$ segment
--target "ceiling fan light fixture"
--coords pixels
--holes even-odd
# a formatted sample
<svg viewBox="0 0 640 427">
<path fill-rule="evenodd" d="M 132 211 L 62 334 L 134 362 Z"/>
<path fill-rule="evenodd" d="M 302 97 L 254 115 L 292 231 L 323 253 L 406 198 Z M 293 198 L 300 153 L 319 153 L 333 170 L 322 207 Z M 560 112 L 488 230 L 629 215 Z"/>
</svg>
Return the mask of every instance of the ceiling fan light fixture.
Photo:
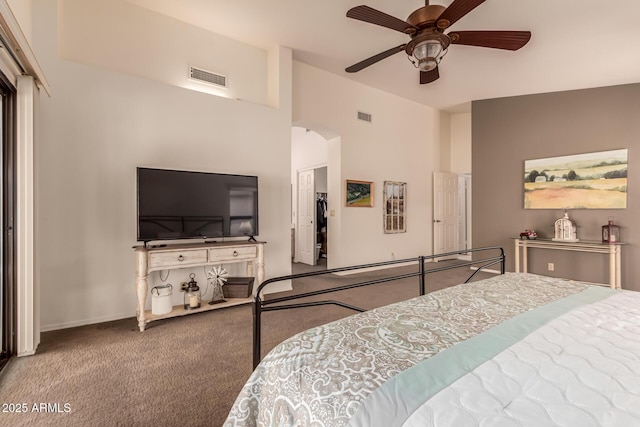
<svg viewBox="0 0 640 427">
<path fill-rule="evenodd" d="M 413 53 L 409 58 L 416 68 L 422 71 L 430 71 L 438 66 L 442 58 L 446 54 L 446 50 L 438 40 L 427 40 L 421 43 L 420 43 L 414 48 Z"/>
<path fill-rule="evenodd" d="M 450 44 L 450 39 L 444 34 L 437 32 L 430 32 L 416 37 L 408 43 L 405 50 L 409 59 L 413 64 L 417 68 L 421 71 L 430 71 L 436 68 L 446 53 Z"/>
</svg>

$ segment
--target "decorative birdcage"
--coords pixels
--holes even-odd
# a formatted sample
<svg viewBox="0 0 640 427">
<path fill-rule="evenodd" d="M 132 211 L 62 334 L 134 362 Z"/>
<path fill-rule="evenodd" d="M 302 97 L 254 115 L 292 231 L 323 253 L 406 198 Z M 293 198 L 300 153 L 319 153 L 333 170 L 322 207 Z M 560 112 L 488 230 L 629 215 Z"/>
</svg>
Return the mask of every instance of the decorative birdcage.
<svg viewBox="0 0 640 427">
<path fill-rule="evenodd" d="M 577 237 L 577 227 L 574 221 L 570 219 L 567 212 L 565 210 L 564 216 L 561 218 L 555 221 L 555 225 L 554 227 L 555 233 L 553 241 L 574 242 L 580 241 Z"/>
</svg>

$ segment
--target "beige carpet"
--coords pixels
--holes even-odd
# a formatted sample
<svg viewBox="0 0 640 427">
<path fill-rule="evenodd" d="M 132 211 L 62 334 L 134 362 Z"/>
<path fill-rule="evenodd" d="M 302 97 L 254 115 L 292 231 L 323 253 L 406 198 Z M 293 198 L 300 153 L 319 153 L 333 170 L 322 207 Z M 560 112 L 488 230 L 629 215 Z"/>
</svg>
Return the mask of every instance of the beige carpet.
<svg viewBox="0 0 640 427">
<path fill-rule="evenodd" d="M 0 425 L 5 426 L 220 426 L 252 369 L 252 318 L 250 304 L 151 323 L 145 332 L 140 333 L 134 318 L 112 322 L 44 333 L 37 354 L 33 356 L 13 359 L 0 376 L 0 396 L 5 409 L 27 409 L 21 413 L 0 413 Z M 264 313 L 264 353 L 284 339 L 301 330 L 354 313 L 343 308 L 325 307 Z M 417 278 L 342 292 L 340 300 L 369 308 L 409 298 L 418 294 Z M 329 279 L 310 278 L 295 282 L 296 291 L 370 279 L 387 273 L 374 272 L 346 277 L 333 276 Z M 458 283 L 467 277 L 469 270 L 463 272 L 444 272 L 428 276 L 427 288 L 431 290 Z M 407 272 L 410 268 L 401 268 L 394 271 Z M 478 278 L 490 277 L 485 273 Z"/>
</svg>

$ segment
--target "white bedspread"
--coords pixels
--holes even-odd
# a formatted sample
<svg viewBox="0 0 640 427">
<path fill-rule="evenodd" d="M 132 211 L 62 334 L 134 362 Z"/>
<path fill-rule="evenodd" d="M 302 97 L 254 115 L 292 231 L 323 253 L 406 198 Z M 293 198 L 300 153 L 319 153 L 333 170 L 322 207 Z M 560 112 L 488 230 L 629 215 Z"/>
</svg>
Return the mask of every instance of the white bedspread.
<svg viewBox="0 0 640 427">
<path fill-rule="evenodd" d="M 375 393 L 395 377 L 437 356 L 443 351 L 465 345 L 467 341 L 522 314 L 577 294 L 594 287 L 583 283 L 523 273 L 508 273 L 489 279 L 453 287 L 342 319 L 298 334 L 278 345 L 266 356 L 243 387 L 225 423 L 225 427 L 287 426 L 344 427 L 354 420 L 354 415 L 364 410 L 368 414 L 367 403 Z M 383 422 L 383 417 L 374 416 L 385 427 L 393 425 Z M 406 407 L 407 401 L 400 401 L 401 407 Z M 360 425 L 370 427 L 371 423 L 366 422 Z M 405 420 L 413 411 L 406 413 Z M 611 293 L 615 291 L 599 288 Z"/>
<path fill-rule="evenodd" d="M 429 398 L 403 422 L 396 418 L 393 424 L 369 411 L 364 418 L 367 427 L 396 425 L 406 427 L 447 426 L 536 426 L 588 427 L 605 426 L 640 426 L 640 292 L 620 291 L 603 300 L 578 307 L 550 321 L 494 357 L 471 370 Z M 379 393 L 392 394 L 377 400 L 375 411 L 384 414 L 413 397 L 411 388 L 389 387 L 386 383 L 372 397 Z M 401 374 L 412 381 L 414 386 L 436 381 L 431 372 L 423 369 L 421 375 L 419 365 Z M 474 345 L 483 346 L 483 336 L 478 336 Z M 379 401 L 388 401 L 388 408 L 379 406 Z M 446 357 L 448 351 L 456 351 L 455 346 L 438 356 Z M 366 402 L 360 410 L 367 411 Z"/>
</svg>

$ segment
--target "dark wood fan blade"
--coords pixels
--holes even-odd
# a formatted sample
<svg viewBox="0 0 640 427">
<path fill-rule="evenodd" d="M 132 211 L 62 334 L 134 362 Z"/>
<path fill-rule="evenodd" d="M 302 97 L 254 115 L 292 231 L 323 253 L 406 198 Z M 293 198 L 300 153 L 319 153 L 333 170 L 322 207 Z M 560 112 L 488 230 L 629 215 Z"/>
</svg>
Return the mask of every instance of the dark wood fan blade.
<svg viewBox="0 0 640 427">
<path fill-rule="evenodd" d="M 439 72 L 438 67 L 437 67 L 432 70 L 427 72 L 423 71 L 420 72 L 420 84 L 427 84 L 432 82 L 438 79 L 439 77 Z"/>
<path fill-rule="evenodd" d="M 401 32 L 409 34 L 413 33 L 418 30 L 418 28 L 398 18 L 392 16 L 385 13 L 364 5 L 360 5 L 352 8 L 346 14 L 347 17 L 378 25 Z"/>
<path fill-rule="evenodd" d="M 437 27 L 441 30 L 447 28 L 484 2 L 486 0 L 454 0 L 442 13 L 438 18 L 436 22 Z"/>
<path fill-rule="evenodd" d="M 461 31 L 457 32 L 452 32 L 448 34 L 452 44 L 459 44 L 473 46 L 511 50 L 515 51 L 527 44 L 531 37 L 531 32 L 527 31 Z"/>
<path fill-rule="evenodd" d="M 349 73 L 354 73 L 359 71 L 388 57 L 405 49 L 406 44 L 403 44 L 380 53 L 362 61 L 351 66 L 344 70 Z"/>
</svg>

